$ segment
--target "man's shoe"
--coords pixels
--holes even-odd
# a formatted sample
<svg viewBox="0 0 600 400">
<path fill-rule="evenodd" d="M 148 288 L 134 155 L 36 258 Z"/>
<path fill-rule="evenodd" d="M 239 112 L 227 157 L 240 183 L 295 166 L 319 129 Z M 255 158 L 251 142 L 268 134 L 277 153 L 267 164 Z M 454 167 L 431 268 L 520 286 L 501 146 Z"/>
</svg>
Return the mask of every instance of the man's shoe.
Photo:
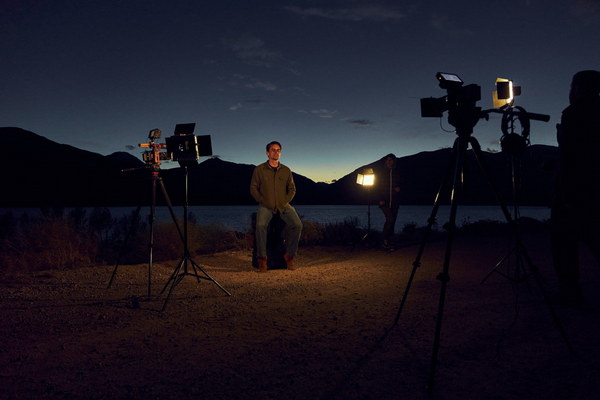
<svg viewBox="0 0 600 400">
<path fill-rule="evenodd" d="M 264 273 L 262 272 L 267 272 L 268 267 L 267 266 L 267 257 L 257 257 L 258 265 L 259 265 L 258 272 Z"/>
<path fill-rule="evenodd" d="M 296 268 L 294 264 L 294 257 L 287 254 L 284 254 L 284 258 L 288 270 L 296 270 Z"/>
</svg>

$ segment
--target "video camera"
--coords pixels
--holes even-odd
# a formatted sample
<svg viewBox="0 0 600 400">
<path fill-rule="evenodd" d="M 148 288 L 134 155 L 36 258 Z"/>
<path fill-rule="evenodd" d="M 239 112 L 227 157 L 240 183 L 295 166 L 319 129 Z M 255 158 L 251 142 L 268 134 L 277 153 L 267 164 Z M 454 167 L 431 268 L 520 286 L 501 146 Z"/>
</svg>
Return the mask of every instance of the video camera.
<svg viewBox="0 0 600 400">
<path fill-rule="evenodd" d="M 159 152 L 163 149 L 166 149 L 166 144 L 156 143 L 156 140 L 162 136 L 162 131 L 159 129 L 153 129 L 148 133 L 149 143 L 140 143 L 138 146 L 142 148 L 148 148 L 151 150 L 143 151 L 142 156 L 143 161 L 150 165 L 160 165 L 162 160 L 167 160 L 169 159 L 166 153 Z"/>
<path fill-rule="evenodd" d="M 436 117 L 438 118 L 443 116 L 443 112 L 464 109 L 475 108 L 476 102 L 481 99 L 481 89 L 479 85 L 471 84 L 463 87 L 463 82 L 457 75 L 449 73 L 439 72 L 435 75 L 439 82 L 439 86 L 443 89 L 447 90 L 447 95 L 439 98 L 430 97 L 421 99 L 421 117 Z"/>
</svg>

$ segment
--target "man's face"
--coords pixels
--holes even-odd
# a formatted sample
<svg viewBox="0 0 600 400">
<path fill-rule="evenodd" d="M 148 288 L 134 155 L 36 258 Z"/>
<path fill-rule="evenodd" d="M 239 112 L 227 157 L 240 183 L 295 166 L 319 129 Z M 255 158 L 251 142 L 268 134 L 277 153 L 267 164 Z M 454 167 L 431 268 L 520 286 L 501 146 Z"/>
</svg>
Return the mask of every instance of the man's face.
<svg viewBox="0 0 600 400">
<path fill-rule="evenodd" d="M 278 161 L 280 157 L 281 153 L 281 148 L 278 144 L 274 144 L 269 147 L 269 151 L 266 152 L 268 159 L 274 161 Z"/>
<path fill-rule="evenodd" d="M 394 164 L 395 160 L 393 158 L 389 157 L 387 157 L 386 160 L 386 166 L 388 169 L 392 169 L 394 166 Z"/>
</svg>

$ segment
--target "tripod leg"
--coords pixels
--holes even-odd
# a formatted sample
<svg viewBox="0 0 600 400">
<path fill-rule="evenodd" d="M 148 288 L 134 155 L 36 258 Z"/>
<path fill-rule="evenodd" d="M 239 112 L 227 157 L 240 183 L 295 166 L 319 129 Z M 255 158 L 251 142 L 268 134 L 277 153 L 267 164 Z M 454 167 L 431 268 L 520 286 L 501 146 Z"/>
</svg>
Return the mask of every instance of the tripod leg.
<svg viewBox="0 0 600 400">
<path fill-rule="evenodd" d="M 456 159 L 456 149 L 454 149 L 445 173 L 434 200 L 434 204 L 430 215 L 428 219 L 428 223 L 416 257 L 413 263 L 413 267 L 408 281 L 393 325 L 397 325 L 414 278 L 417 270 L 421 265 L 421 259 L 423 255 L 425 247 L 428 241 L 433 225 L 436 221 L 436 217 L 441 201 L 441 195 L 449 180 L 452 169 Z M 457 141 L 455 141 L 455 148 Z"/>
<path fill-rule="evenodd" d="M 166 308 L 174 288 L 184 277 L 186 275 L 183 273 L 179 273 L 183 264 L 185 261 L 185 259 L 182 259 L 177 267 L 173 273 L 169 281 L 164 285 L 163 292 L 169 284 L 171 282 L 169 290 L 166 297 L 161 311 L 164 311 Z"/>
<path fill-rule="evenodd" d="M 116 276 L 117 270 L 121 259 L 124 254 L 127 245 L 135 227 L 135 223 L 139 217 L 139 214 L 141 209 L 141 205 L 136 208 L 136 209 L 132 217 L 132 220 L 129 228 L 116 260 L 114 268 L 110 279 L 107 288 L 111 288 L 113 282 Z"/>
<path fill-rule="evenodd" d="M 506 275 L 499 271 L 499 269 L 509 258 L 514 250 L 514 248 L 509 251 L 507 255 L 506 255 L 499 261 L 497 263 L 491 271 L 484 277 L 480 283 L 481 284 L 485 283 L 486 280 L 495 272 L 501 275 L 505 276 Z M 505 277 L 509 278 L 508 276 Z"/>
<path fill-rule="evenodd" d="M 470 142 L 475 154 L 477 160 L 486 178 L 492 189 L 497 201 L 500 206 L 505 218 L 515 237 L 517 249 L 523 257 L 541 293 L 557 328 L 566 344 L 571 354 L 575 354 L 573 348 L 559 319 L 547 293 L 544 288 L 541 275 L 538 269 L 532 261 L 524 245 L 520 232 L 507 207 L 500 197 L 492 178 L 482 156 L 482 152 L 479 144 L 475 138 L 471 136 Z"/>
<path fill-rule="evenodd" d="M 148 250 L 149 254 L 148 263 L 148 297 L 152 296 L 151 295 L 151 277 L 153 265 L 153 258 L 154 236 L 154 230 L 156 215 L 156 181 L 158 177 L 157 172 L 153 172 L 152 180 L 151 195 L 152 202 L 151 203 L 149 218 L 150 230 L 149 235 Z"/>
<path fill-rule="evenodd" d="M 193 260 L 191 258 L 190 261 L 197 275 L 197 268 L 198 269 L 205 275 L 207 279 L 211 281 L 219 287 L 223 292 L 229 296 L 231 296 L 231 293 L 229 292 L 215 280 L 201 267 Z M 200 277 L 201 276 L 196 275 L 199 279 Z"/>
<path fill-rule="evenodd" d="M 181 269 L 185 260 L 185 257 L 180 260 L 180 261 L 177 266 L 174 270 L 165 284 L 163 288 L 160 293 L 163 294 L 166 289 L 172 281 L 176 280 L 179 277 Z"/>
<path fill-rule="evenodd" d="M 447 286 L 449 279 L 449 267 L 451 258 L 451 254 L 456 228 L 456 220 L 458 200 L 458 192 L 461 186 L 462 169 L 467 148 L 468 143 L 464 137 L 459 136 L 455 145 L 456 156 L 451 197 L 451 207 L 448 228 L 448 232 L 442 272 L 438 275 L 437 279 L 441 281 L 441 285 L 434 339 L 431 361 L 430 372 L 427 386 L 428 392 L 431 396 L 433 390 L 435 375 L 440 344 L 441 331 Z"/>
<path fill-rule="evenodd" d="M 163 183 L 162 178 L 159 177 L 158 180 L 163 196 L 165 200 L 172 219 L 174 223 L 181 241 L 185 244 L 185 239 L 175 215 L 173 209 L 171 201 L 169 196 Z"/>
</svg>

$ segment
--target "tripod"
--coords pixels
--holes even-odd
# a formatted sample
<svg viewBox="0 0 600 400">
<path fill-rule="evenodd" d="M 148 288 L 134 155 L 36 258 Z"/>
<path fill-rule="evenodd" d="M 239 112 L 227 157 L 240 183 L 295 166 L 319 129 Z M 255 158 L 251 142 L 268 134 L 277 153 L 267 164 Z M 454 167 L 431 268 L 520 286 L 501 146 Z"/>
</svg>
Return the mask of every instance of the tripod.
<svg viewBox="0 0 600 400">
<path fill-rule="evenodd" d="M 184 226 L 183 236 L 181 236 L 184 247 L 183 255 L 179 263 L 167 281 L 161 292 L 162 295 L 170 283 L 170 288 L 163 305 L 162 311 L 165 310 L 173 290 L 178 283 L 186 276 L 192 276 L 196 278 L 199 283 L 201 279 L 209 280 L 219 287 L 223 292 L 230 296 L 232 295 L 215 280 L 201 267 L 194 261 L 190 254 L 188 243 L 188 166 L 183 164 L 185 179 Z M 187 267 L 191 265 L 191 270 Z M 201 275 L 197 272 L 199 271 L 203 274 Z"/>
<path fill-rule="evenodd" d="M 367 187 L 367 231 L 362 237 L 359 242 L 359 245 L 366 244 L 367 248 L 371 246 L 372 237 L 371 230 L 371 206 L 370 191 L 370 187 Z"/>
<path fill-rule="evenodd" d="M 432 211 L 428 221 L 426 232 L 421 243 L 395 319 L 394 327 L 398 322 L 405 303 L 417 269 L 421 264 L 421 259 L 440 204 L 441 193 L 450 177 L 452 177 L 451 204 L 448 233 L 442 271 L 436 278 L 441 281 L 441 285 L 436 322 L 434 340 L 427 388 L 430 395 L 432 394 L 441 336 L 442 319 L 444 311 L 445 299 L 449 277 L 449 271 L 452 247 L 456 229 L 456 219 L 461 180 L 468 146 L 471 145 L 479 165 L 487 179 L 501 208 L 505 218 L 515 236 L 518 247 L 521 251 L 527 267 L 537 283 L 555 324 L 571 353 L 573 353 L 572 347 L 545 290 L 542 285 L 542 279 L 539 271 L 530 258 L 525 248 L 519 231 L 506 206 L 501 200 L 482 157 L 482 152 L 478 141 L 471 136 L 473 128 L 481 115 L 480 109 L 469 110 L 470 115 L 457 115 L 462 119 L 456 120 L 460 123 L 452 124 L 457 126 L 457 137 L 453 146 L 452 156 L 448 166 L 442 183 L 436 195 Z"/>
<path fill-rule="evenodd" d="M 512 247 L 504 257 L 499 260 L 491 271 L 482 279 L 481 284 L 483 284 L 493 273 L 497 273 L 512 282 L 519 283 L 526 281 L 528 277 L 527 270 L 526 272 L 523 253 L 524 249 L 519 245 L 518 241 L 514 244 L 514 238 Z M 513 200 L 513 220 L 518 221 L 520 217 L 519 208 L 519 201 L 518 197 L 520 182 L 518 182 L 516 167 L 516 158 L 519 157 L 515 154 L 510 154 L 511 164 L 511 176 Z M 510 264 L 510 258 L 514 255 L 515 266 L 511 275 Z M 506 271 L 504 272 L 499 269 L 504 265 L 506 265 Z"/>
<path fill-rule="evenodd" d="M 170 199 L 163 182 L 160 172 L 159 164 L 151 164 L 143 168 L 151 169 L 151 201 L 149 218 L 150 228 L 148 247 L 149 251 L 148 272 L 148 279 L 147 296 L 151 298 L 151 279 L 153 263 L 154 231 L 156 200 L 156 187 L 159 186 L 169 210 L 172 219 L 175 225 L 179 235 L 183 241 L 183 236 L 175 216 Z M 108 284 L 107 288 L 111 288 L 113 282 L 116 276 L 120 261 L 125 251 L 126 247 L 133 232 L 142 207 L 140 204 L 135 210 L 130 227 L 126 235 L 117 258 L 111 277 Z M 135 168 L 122 171 L 125 172 L 139 169 Z"/>
</svg>

